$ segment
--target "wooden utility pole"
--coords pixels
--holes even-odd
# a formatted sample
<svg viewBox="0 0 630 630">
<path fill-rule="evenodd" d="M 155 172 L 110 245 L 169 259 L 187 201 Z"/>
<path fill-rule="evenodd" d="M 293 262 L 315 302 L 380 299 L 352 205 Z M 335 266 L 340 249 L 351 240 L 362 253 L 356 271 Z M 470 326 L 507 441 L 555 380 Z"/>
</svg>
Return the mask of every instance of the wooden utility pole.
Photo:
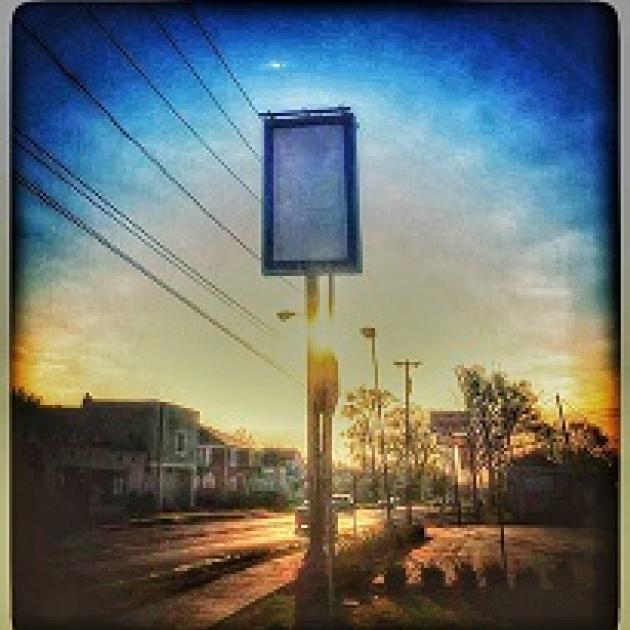
<svg viewBox="0 0 630 630">
<path fill-rule="evenodd" d="M 565 446 L 565 453 L 568 449 L 569 445 L 569 436 L 565 418 L 563 412 L 563 408 L 561 398 L 558 392 L 556 395 L 556 402 L 558 409 L 559 419 Z"/>
<path fill-rule="evenodd" d="M 406 359 L 403 361 L 395 361 L 394 365 L 398 367 L 404 367 L 405 371 L 405 458 L 405 493 L 406 515 L 406 522 L 409 527 L 412 525 L 412 509 L 410 488 L 411 474 L 410 465 L 411 467 L 410 451 L 411 443 L 410 420 L 410 396 L 412 384 L 410 373 L 410 368 L 418 368 L 423 362 Z"/>
</svg>

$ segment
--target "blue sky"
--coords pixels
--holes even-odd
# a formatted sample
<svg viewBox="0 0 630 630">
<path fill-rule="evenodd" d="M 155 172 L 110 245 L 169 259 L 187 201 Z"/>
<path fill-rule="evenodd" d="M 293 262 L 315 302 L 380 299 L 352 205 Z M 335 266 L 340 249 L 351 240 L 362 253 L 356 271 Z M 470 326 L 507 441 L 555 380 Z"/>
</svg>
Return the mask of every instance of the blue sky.
<svg viewBox="0 0 630 630">
<path fill-rule="evenodd" d="M 615 406 L 611 327 L 614 257 L 615 79 L 612 61 L 617 21 L 604 5 L 461 5 L 427 8 L 233 8 L 201 6 L 197 13 L 260 111 L 340 104 L 351 106 L 359 122 L 360 189 L 365 272 L 361 277 L 339 279 L 340 362 L 343 388 L 366 380 L 368 353 L 353 329 L 369 321 L 376 324 L 385 361 L 409 350 L 422 354 L 427 363 L 420 404 L 444 408 L 457 404 L 452 367 L 460 362 L 497 363 L 551 393 L 559 389 L 606 424 Z M 301 441 L 302 393 L 217 332 L 203 325 L 95 243 L 19 189 L 15 193 L 19 243 L 18 379 L 51 398 L 67 403 L 90 386 L 95 396 L 161 396 L 200 408 L 209 420 L 234 425 L 261 426 L 295 444 Z M 105 117 L 53 64 L 18 24 L 14 26 L 13 122 L 146 227 L 270 322 L 281 307 L 301 308 L 301 298 L 276 279 L 262 279 L 258 264 L 213 226 Z M 220 219 L 256 249 L 260 241 L 260 207 L 169 112 L 79 5 L 23 5 L 17 15 L 40 35 L 115 117 Z M 260 192 L 260 167 L 141 6 L 121 5 L 94 5 L 95 13 L 206 141 L 256 192 Z M 299 373 L 303 368 L 300 324 L 285 327 L 269 340 L 178 277 L 16 147 L 14 166 L 229 325 Z M 259 148 L 262 127 L 181 5 L 154 5 L 154 12 L 247 138 Z M 252 391 L 242 398 L 217 364 L 240 370 Z M 387 387 L 400 387 L 393 368 L 383 375 Z M 152 377 L 138 375 L 145 364 L 162 365 Z M 209 355 L 198 348 L 204 338 Z"/>
</svg>

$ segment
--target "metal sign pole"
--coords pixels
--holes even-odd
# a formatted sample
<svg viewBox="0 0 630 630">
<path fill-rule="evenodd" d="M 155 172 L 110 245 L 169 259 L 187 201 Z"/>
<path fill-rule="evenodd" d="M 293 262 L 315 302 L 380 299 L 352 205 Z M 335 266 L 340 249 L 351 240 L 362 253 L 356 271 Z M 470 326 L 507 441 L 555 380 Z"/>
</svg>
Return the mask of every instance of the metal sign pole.
<svg viewBox="0 0 630 630">
<path fill-rule="evenodd" d="M 327 595 L 326 564 L 323 546 L 324 540 L 324 524 L 322 476 L 322 428 L 321 415 L 317 405 L 316 392 L 318 377 L 312 327 L 318 316 L 319 310 L 319 284 L 316 274 L 308 274 L 305 281 L 307 328 L 307 477 L 309 508 L 309 545 L 297 577 L 296 588 L 295 628 L 303 629 L 318 628 L 322 626 L 322 616 L 327 614 Z"/>
<path fill-rule="evenodd" d="M 336 395 L 330 398 L 331 407 L 327 409 L 324 415 L 324 434 L 323 447 L 325 479 L 325 490 L 323 501 L 325 505 L 324 512 L 327 518 L 328 581 L 328 615 L 332 618 L 334 597 L 334 565 L 336 530 L 336 520 L 337 516 L 333 509 L 332 500 L 332 476 L 333 472 L 332 451 L 332 425 L 334 410 L 333 406 L 336 402 Z M 334 274 L 328 274 L 328 309 L 329 325 L 332 325 L 334 314 Z"/>
</svg>

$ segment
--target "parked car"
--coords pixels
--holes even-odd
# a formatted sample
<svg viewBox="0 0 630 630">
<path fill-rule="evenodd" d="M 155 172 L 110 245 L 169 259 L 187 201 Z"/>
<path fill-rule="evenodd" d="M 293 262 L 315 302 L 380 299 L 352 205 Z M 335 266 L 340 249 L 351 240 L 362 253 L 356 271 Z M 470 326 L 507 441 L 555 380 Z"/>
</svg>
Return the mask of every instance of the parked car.
<svg viewBox="0 0 630 630">
<path fill-rule="evenodd" d="M 338 493 L 332 495 L 332 501 L 333 509 L 340 511 L 351 510 L 355 509 L 355 505 L 354 500 L 351 494 L 347 493 Z"/>
<path fill-rule="evenodd" d="M 394 508 L 402 503 L 400 497 L 396 496 L 390 496 L 389 499 L 391 508 Z M 378 506 L 381 508 L 385 508 L 387 503 L 385 499 L 380 499 L 378 502 Z"/>
</svg>

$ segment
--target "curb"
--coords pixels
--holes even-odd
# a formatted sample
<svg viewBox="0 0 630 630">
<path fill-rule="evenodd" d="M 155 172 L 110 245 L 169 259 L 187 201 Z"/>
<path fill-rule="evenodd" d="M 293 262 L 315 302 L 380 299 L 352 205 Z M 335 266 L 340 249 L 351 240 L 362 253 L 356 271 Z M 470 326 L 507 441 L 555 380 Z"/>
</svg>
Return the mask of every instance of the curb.
<svg viewBox="0 0 630 630">
<path fill-rule="evenodd" d="M 119 580 L 105 584 L 93 590 L 93 595 L 99 599 L 109 602 L 116 614 L 122 614 L 140 606 L 171 596 L 179 592 L 197 587 L 271 559 L 287 555 L 300 549 L 302 545 L 297 541 L 274 549 L 259 549 L 212 558 L 190 565 L 181 565 L 170 570 L 158 573 L 151 573 L 147 576 L 130 580 Z"/>
</svg>

